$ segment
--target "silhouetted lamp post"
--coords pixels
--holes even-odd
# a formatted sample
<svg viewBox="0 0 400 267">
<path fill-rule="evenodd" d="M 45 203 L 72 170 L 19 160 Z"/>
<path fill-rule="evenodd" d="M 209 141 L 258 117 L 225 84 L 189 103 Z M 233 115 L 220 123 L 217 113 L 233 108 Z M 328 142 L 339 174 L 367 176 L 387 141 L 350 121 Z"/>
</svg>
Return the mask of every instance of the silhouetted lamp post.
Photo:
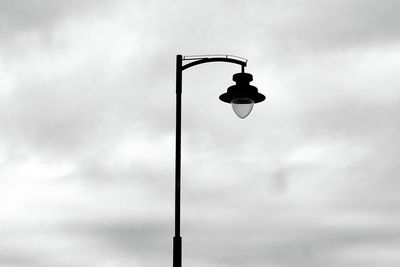
<svg viewBox="0 0 400 267">
<path fill-rule="evenodd" d="M 175 168 L 175 235 L 173 238 L 173 267 L 182 267 L 182 239 L 180 235 L 180 219 L 181 187 L 181 111 L 182 79 L 182 72 L 186 69 L 200 64 L 212 62 L 225 62 L 237 64 L 241 66 L 241 72 L 233 75 L 233 80 L 237 83 L 229 87 L 226 92 L 219 96 L 219 99 L 224 102 L 231 104 L 234 111 L 241 119 L 247 117 L 252 110 L 254 104 L 265 100 L 265 96 L 258 92 L 257 88 L 249 84 L 252 80 L 252 75 L 243 71 L 247 64 L 247 60 L 237 57 L 225 55 L 201 56 L 187 56 L 177 55 L 176 70 L 176 135 Z M 183 65 L 184 61 L 189 62 Z"/>
</svg>

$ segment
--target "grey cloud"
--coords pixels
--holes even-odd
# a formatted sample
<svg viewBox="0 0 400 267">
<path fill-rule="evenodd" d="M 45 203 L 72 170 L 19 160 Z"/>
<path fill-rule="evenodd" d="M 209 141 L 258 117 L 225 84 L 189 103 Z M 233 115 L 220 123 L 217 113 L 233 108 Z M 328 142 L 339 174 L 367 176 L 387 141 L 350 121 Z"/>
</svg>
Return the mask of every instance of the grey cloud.
<svg viewBox="0 0 400 267">
<path fill-rule="evenodd" d="M 371 84 L 362 81 L 362 76 L 348 74 L 353 68 L 347 55 L 340 57 L 349 72 L 339 72 L 340 66 L 331 67 L 324 92 L 318 89 L 325 83 L 318 60 L 338 48 L 352 50 L 364 45 L 362 55 L 368 54 L 368 47 L 389 43 L 397 38 L 398 21 L 393 12 L 398 8 L 397 2 L 349 1 L 305 1 L 300 4 L 287 1 L 252 2 L 226 1 L 206 1 L 163 3 L 149 1 L 138 4 L 143 11 L 122 22 L 129 30 L 126 34 L 137 34 L 139 39 L 131 44 L 135 52 L 123 67 L 114 69 L 108 65 L 106 54 L 99 53 L 66 74 L 49 80 L 39 75 L 21 75 L 13 92 L 1 100 L 1 140 L 28 149 L 27 156 L 69 160 L 76 166 L 72 173 L 54 183 L 58 189 L 75 182 L 80 190 L 72 188 L 73 204 L 54 203 L 58 207 L 67 209 L 61 218 L 75 215 L 75 221 L 60 223 L 38 235 L 31 235 L 29 240 L 58 240 L 78 249 L 68 253 L 70 259 L 63 259 L 66 249 L 57 249 L 50 260 L 45 258 L 47 242 L 24 257 L 22 248 L 17 246 L 4 253 L 5 262 L 30 261 L 32 266 L 84 266 L 92 265 L 108 258 L 117 266 L 136 265 L 136 258 L 144 266 L 163 266 L 170 261 L 172 224 L 166 217 L 169 211 L 172 220 L 173 141 L 165 159 L 141 158 L 129 159 L 129 166 L 113 164 L 115 146 L 130 133 L 132 144 L 148 141 L 155 143 L 163 136 L 174 135 L 174 54 L 179 53 L 227 52 L 248 57 L 258 76 L 254 83 L 262 90 L 269 90 L 266 106 L 257 106 L 247 121 L 235 118 L 230 106 L 218 103 L 218 93 L 231 84 L 233 68 L 208 67 L 186 72 L 184 79 L 183 169 L 184 203 L 183 223 L 185 260 L 198 266 L 334 266 L 340 258 L 341 266 L 355 266 L 359 253 L 370 248 L 383 249 L 397 247 L 399 228 L 391 223 L 397 218 L 393 215 L 399 208 L 396 159 L 398 155 L 396 118 L 398 102 L 381 99 L 370 101 L 345 93 L 353 84 L 343 87 L 351 77 L 364 96 L 371 95 Z M 74 2 L 7 3 L 3 1 L 0 6 L 11 31 L 20 32 L 41 29 L 51 35 L 48 27 L 69 16 L 85 16 L 96 9 L 94 1 L 84 2 L 84 6 Z M 332 158 L 316 158 L 314 163 L 289 161 L 290 154 L 299 147 L 324 144 Z M 304 76 L 305 64 L 294 64 L 290 67 L 279 65 L 279 58 L 291 58 L 294 54 L 311 57 L 307 60 L 312 66 Z M 366 149 L 359 152 L 340 147 L 334 150 L 335 141 Z M 129 203 L 130 196 L 142 189 L 143 201 Z M 145 207 L 146 214 L 124 214 L 131 208 Z M 274 88 L 263 75 L 282 81 L 279 88 Z M 13 18 L 20 6 L 27 12 L 26 16 Z M 267 68 L 258 68 L 263 64 L 281 69 L 270 74 Z M 283 101 L 279 102 L 279 97 L 293 99 L 293 106 Z M 153 152 L 163 154 L 167 148 L 163 147 Z M 382 219 L 373 225 L 375 216 Z M 44 211 L 49 206 L 39 203 Z M 393 78 L 393 88 L 399 83 Z M 97 200 L 85 202 L 85 197 Z M 327 224 L 330 219 L 338 225 Z M 135 133 L 142 133 L 138 141 Z M 317 50 L 322 54 L 308 53 Z M 380 266 L 390 266 L 385 261 Z"/>
<path fill-rule="evenodd" d="M 113 250 L 118 250 L 127 254 L 133 254 L 141 257 L 145 255 L 149 256 L 155 253 L 163 253 L 165 258 L 169 253 L 168 245 L 171 240 L 170 234 L 173 225 L 172 221 L 167 222 L 159 221 L 156 223 L 153 221 L 143 221 L 125 220 L 123 221 L 113 221 L 76 223 L 66 224 L 61 226 L 65 232 L 72 235 L 83 236 L 91 240 L 96 240 L 100 242 L 106 247 L 108 247 Z"/>
<path fill-rule="evenodd" d="M 62 1 L 40 0 L 27 2 L 22 0 L 8 1 L 4 0 L 0 2 L 0 20 L 2 25 L 1 29 L 2 33 L 14 34 L 20 31 L 35 31 L 43 29 L 50 29 L 54 27 L 60 19 L 68 18 L 68 16 L 84 15 L 93 10 L 101 11 L 103 7 L 103 12 L 105 11 L 103 5 L 110 3 L 107 1 L 95 1 L 91 0 L 77 1 Z"/>
<path fill-rule="evenodd" d="M 388 137 L 397 138 L 391 134 L 398 131 L 399 126 L 396 120 L 395 116 L 399 108 L 397 103 L 389 104 L 378 104 L 365 102 L 363 103 L 355 99 L 346 98 L 348 99 L 341 99 L 336 103 L 307 111 L 301 118 L 301 122 L 304 128 L 304 134 L 310 137 L 324 135 L 339 138 L 373 138 L 378 135 L 387 135 Z"/>
<path fill-rule="evenodd" d="M 287 222 L 282 218 L 277 221 L 276 217 L 277 213 L 266 209 L 264 214 L 252 214 L 245 222 L 235 223 L 235 220 L 240 220 L 243 216 L 221 224 L 203 222 L 200 217 L 198 223 L 191 225 L 186 223 L 187 234 L 185 239 L 186 243 L 186 256 L 200 259 L 206 259 L 210 265 L 224 266 L 241 265 L 249 262 L 250 257 L 252 266 L 263 266 L 267 263 L 283 266 L 317 266 L 322 263 L 328 266 L 336 266 L 335 258 L 340 256 L 343 266 L 353 266 L 353 258 L 342 252 L 346 249 L 359 248 L 367 248 L 372 245 L 378 247 L 382 244 L 390 244 L 394 245 L 399 242 L 398 235 L 398 230 L 386 230 L 383 224 L 378 227 L 358 227 L 353 223 L 351 227 L 338 224 L 333 227 L 329 227 L 305 220 L 306 216 L 296 215 L 296 209 L 288 212 Z M 296 220 L 295 224 L 291 224 L 291 220 Z M 322 213 L 326 216 L 330 213 Z M 366 266 L 375 266 L 371 264 Z"/>
<path fill-rule="evenodd" d="M 88 136 L 93 135 L 96 129 L 101 130 L 102 120 L 102 111 L 98 104 L 90 101 L 90 96 L 84 96 L 83 93 L 76 97 L 71 94 L 66 90 L 60 89 L 59 85 L 49 84 L 51 85 L 38 84 L 36 88 L 32 90 L 21 90 L 13 99 L 3 106 L 4 110 L 13 110 L 13 113 L 3 112 L 3 124 L 6 128 L 9 135 L 13 136 L 12 138 L 34 146 L 39 147 L 44 151 L 49 149 L 59 151 L 66 151 L 79 149 L 83 142 L 88 142 Z"/>
<path fill-rule="evenodd" d="M 127 75 L 132 81 L 128 81 L 123 77 L 102 78 L 103 67 L 97 67 L 90 63 L 64 78 L 49 82 L 35 77 L 28 77 L 20 83 L 12 95 L 2 100 L 2 108 L 1 122 L 5 130 L 1 133 L 4 137 L 22 145 L 26 144 L 31 147 L 44 151 L 64 154 L 67 156 L 75 153 L 79 155 L 88 147 L 94 146 L 95 140 L 103 140 L 103 144 L 108 144 L 119 140 L 115 136 L 123 135 L 130 131 L 149 132 L 149 137 L 168 133 L 172 127 L 172 119 L 167 102 L 163 100 L 164 94 L 160 96 L 146 93 L 148 84 L 143 88 L 137 88 L 144 83 L 143 78 L 137 75 L 133 76 Z M 93 68 L 93 74 L 81 74 L 85 67 Z M 151 84 L 156 87 L 163 82 L 162 78 L 159 82 Z M 150 118 L 144 123 L 143 118 Z M 121 79 L 114 83 L 113 79 Z"/>
<path fill-rule="evenodd" d="M 2 252 L 0 255 L 0 264 L 4 265 L 5 266 L 13 266 L 28 267 L 32 267 L 41 266 L 40 264 L 35 257 L 30 257 L 25 255 L 21 255 L 18 253 L 13 252 L 15 251 L 2 250 Z"/>
<path fill-rule="evenodd" d="M 400 37 L 398 29 L 400 24 L 397 14 L 400 9 L 398 1 L 391 0 L 383 1 L 316 1 L 312 0 L 294 3 L 290 1 L 277 1 L 271 6 L 265 2 L 261 5 L 249 5 L 247 13 L 257 14 L 257 10 L 263 8 L 265 14 L 257 16 L 253 19 L 251 25 L 265 42 L 258 49 L 262 50 L 266 49 L 270 50 L 269 56 L 274 58 L 278 54 L 277 60 L 284 58 L 288 55 L 306 56 L 322 53 L 328 50 L 343 50 L 347 51 L 353 47 L 364 47 L 373 46 L 378 47 L 383 44 L 397 42 Z"/>
<path fill-rule="evenodd" d="M 81 159 L 74 172 L 63 178 L 66 180 L 71 181 L 75 180 L 80 182 L 84 187 L 106 187 L 112 184 L 118 184 L 125 187 L 135 187 L 138 185 L 144 185 L 151 192 L 158 195 L 161 198 L 166 197 L 166 193 L 165 188 L 171 187 L 170 183 L 174 175 L 172 165 L 168 168 L 166 168 L 154 161 L 148 161 L 144 160 L 131 162 L 129 167 L 117 167 L 107 163 L 107 158 L 101 157 L 94 157 L 96 158 Z"/>
</svg>

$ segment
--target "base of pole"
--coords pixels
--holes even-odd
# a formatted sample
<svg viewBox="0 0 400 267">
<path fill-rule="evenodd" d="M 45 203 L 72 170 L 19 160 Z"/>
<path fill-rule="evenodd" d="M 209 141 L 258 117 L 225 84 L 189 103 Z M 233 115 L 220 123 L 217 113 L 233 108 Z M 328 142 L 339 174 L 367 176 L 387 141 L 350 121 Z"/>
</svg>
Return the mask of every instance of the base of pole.
<svg viewBox="0 0 400 267">
<path fill-rule="evenodd" d="M 173 237 L 173 267 L 181 267 L 182 265 L 182 239 L 180 236 L 176 237 L 177 236 Z"/>
</svg>

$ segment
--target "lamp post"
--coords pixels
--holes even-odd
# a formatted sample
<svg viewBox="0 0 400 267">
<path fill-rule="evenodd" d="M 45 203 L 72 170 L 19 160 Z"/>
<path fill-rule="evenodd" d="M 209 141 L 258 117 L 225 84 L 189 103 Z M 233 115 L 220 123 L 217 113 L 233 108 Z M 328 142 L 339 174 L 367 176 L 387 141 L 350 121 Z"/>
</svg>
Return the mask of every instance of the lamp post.
<svg viewBox="0 0 400 267">
<path fill-rule="evenodd" d="M 257 88 L 249 84 L 252 80 L 252 75 L 244 72 L 244 70 L 247 64 L 247 60 L 237 57 L 225 55 L 201 56 L 187 56 L 177 55 L 176 60 L 176 135 L 175 158 L 175 235 L 173 238 L 173 267 L 182 267 L 182 238 L 180 234 L 181 179 L 181 131 L 182 79 L 182 72 L 186 69 L 200 64 L 212 62 L 224 62 L 236 64 L 241 66 L 241 72 L 233 75 L 233 79 L 236 83 L 236 85 L 230 86 L 227 90 L 227 92 L 220 95 L 219 99 L 224 102 L 232 104 L 232 107 L 235 113 L 242 119 L 248 116 L 252 109 L 254 104 L 265 100 L 265 96 L 258 92 Z M 184 65 L 184 61 L 189 62 Z"/>
</svg>

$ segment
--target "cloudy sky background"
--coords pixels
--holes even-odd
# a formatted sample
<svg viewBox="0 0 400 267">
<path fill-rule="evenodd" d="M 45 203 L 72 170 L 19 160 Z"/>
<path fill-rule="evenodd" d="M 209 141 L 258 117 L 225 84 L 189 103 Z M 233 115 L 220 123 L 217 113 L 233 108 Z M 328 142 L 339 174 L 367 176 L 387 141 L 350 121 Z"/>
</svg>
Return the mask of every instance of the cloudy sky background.
<svg viewBox="0 0 400 267">
<path fill-rule="evenodd" d="M 175 54 L 232 54 L 250 59 L 247 70 L 254 75 L 254 85 L 267 96 L 267 101 L 256 105 L 249 117 L 244 120 L 237 119 L 230 106 L 217 99 L 232 82 L 232 75 L 241 69 L 233 64 L 213 63 L 186 70 L 183 79 L 183 186 L 182 225 L 184 265 L 196 267 L 266 266 L 283 267 L 392 267 L 400 265 L 400 202 L 399 159 L 400 45 L 400 2 L 395 0 L 307 1 L 182 1 L 101 1 L 1 0 L 0 8 L 0 267 L 73 267 L 172 266 L 174 170 Z"/>
</svg>

